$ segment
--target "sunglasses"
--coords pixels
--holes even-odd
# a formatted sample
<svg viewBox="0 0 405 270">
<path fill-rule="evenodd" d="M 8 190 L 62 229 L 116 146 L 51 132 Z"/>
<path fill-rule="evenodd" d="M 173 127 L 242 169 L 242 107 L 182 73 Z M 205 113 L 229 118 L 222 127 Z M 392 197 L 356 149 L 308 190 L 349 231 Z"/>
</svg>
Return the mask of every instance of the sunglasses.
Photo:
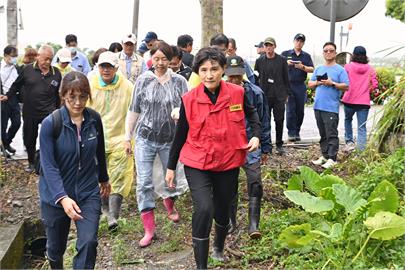
<svg viewBox="0 0 405 270">
<path fill-rule="evenodd" d="M 323 52 L 326 53 L 332 53 L 336 51 L 333 49 L 331 49 L 327 50 L 329 49 L 324 49 Z"/>
</svg>

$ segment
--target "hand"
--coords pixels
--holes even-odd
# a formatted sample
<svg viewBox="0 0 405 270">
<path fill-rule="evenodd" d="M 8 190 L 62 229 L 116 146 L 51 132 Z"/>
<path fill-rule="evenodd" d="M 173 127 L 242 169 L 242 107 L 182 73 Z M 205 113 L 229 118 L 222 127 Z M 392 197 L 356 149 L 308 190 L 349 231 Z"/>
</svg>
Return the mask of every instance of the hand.
<svg viewBox="0 0 405 270">
<path fill-rule="evenodd" d="M 252 152 L 258 149 L 260 141 L 259 138 L 255 137 L 252 137 L 249 142 L 247 146 L 249 152 Z"/>
<path fill-rule="evenodd" d="M 0 101 L 7 101 L 8 99 L 9 98 L 5 95 L 0 95 Z"/>
<path fill-rule="evenodd" d="M 81 212 L 80 208 L 78 206 L 75 201 L 68 197 L 64 197 L 60 202 L 66 214 L 74 221 L 80 220 L 84 218 L 80 215 L 79 215 Z"/>
<path fill-rule="evenodd" d="M 180 109 L 181 108 L 177 107 L 173 109 L 171 113 L 171 116 L 173 120 L 177 121 L 179 118 Z"/>
<path fill-rule="evenodd" d="M 287 60 L 287 64 L 290 66 L 295 65 L 292 61 L 293 60 Z"/>
<path fill-rule="evenodd" d="M 266 165 L 269 159 L 269 155 L 268 153 L 264 153 L 263 155 L 262 153 L 261 159 L 261 163 L 262 165 Z"/>
<path fill-rule="evenodd" d="M 175 187 L 174 181 L 175 175 L 175 171 L 170 169 L 167 169 L 166 171 L 166 175 L 165 179 L 168 187 L 170 189 L 174 189 Z"/>
<path fill-rule="evenodd" d="M 125 152 L 128 156 L 131 155 L 132 155 L 132 146 L 131 141 L 124 141 L 124 146 Z"/>
<path fill-rule="evenodd" d="M 329 86 L 333 86 L 333 81 L 329 78 L 326 80 L 321 80 L 320 82 L 324 85 Z"/>
<path fill-rule="evenodd" d="M 101 198 L 107 198 L 111 192 L 111 186 L 109 182 L 107 181 L 108 182 L 103 182 L 99 183 L 100 190 L 100 194 Z"/>
</svg>

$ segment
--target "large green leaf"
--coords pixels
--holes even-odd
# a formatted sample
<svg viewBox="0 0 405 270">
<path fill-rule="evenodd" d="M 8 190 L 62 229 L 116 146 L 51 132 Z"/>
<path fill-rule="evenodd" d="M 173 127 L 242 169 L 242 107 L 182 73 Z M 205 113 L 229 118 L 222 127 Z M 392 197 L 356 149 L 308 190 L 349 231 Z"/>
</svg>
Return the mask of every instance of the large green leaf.
<svg viewBox="0 0 405 270">
<path fill-rule="evenodd" d="M 317 184 L 319 188 L 324 189 L 322 188 L 332 187 L 333 184 L 340 184 L 344 185 L 346 184 L 344 180 L 337 176 L 333 175 L 323 175 L 321 181 L 320 180 Z"/>
<path fill-rule="evenodd" d="M 311 242 L 314 238 L 314 234 L 310 233 L 311 229 L 311 224 L 307 223 L 299 225 L 294 225 L 290 226 L 283 230 L 279 236 L 279 240 L 284 244 L 291 248 L 297 248 L 305 246 L 311 243 Z"/>
<path fill-rule="evenodd" d="M 315 197 L 306 192 L 302 192 L 294 190 L 284 191 L 285 196 L 290 200 L 296 204 L 304 208 L 305 211 L 313 213 L 324 212 L 332 210 L 334 208 L 334 204 L 333 201 L 329 200 L 325 200 L 321 198 L 317 197 Z"/>
<path fill-rule="evenodd" d="M 299 168 L 301 176 L 304 181 L 306 188 L 313 193 L 317 195 L 318 195 L 321 189 L 318 184 L 321 180 L 321 176 L 316 172 L 312 169 L 306 166 L 300 166 L 300 168 Z"/>
<path fill-rule="evenodd" d="M 373 217 L 369 217 L 364 223 L 370 231 L 370 237 L 375 239 L 384 240 L 389 240 L 394 239 L 401 236 L 405 234 L 405 218 L 402 217 L 390 212 L 383 211 L 378 213 Z"/>
<path fill-rule="evenodd" d="M 356 210 L 363 206 L 367 204 L 366 200 L 362 198 L 360 193 L 354 189 L 346 185 L 338 184 L 333 184 L 332 186 L 336 201 L 339 205 L 342 205 L 345 209 L 347 213 L 352 214 L 356 212 Z"/>
<path fill-rule="evenodd" d="M 297 190 L 302 191 L 303 189 L 303 181 L 301 177 L 299 175 L 295 174 L 288 180 L 288 190 Z"/>
<path fill-rule="evenodd" d="M 328 234 L 324 232 L 317 230 L 312 230 L 311 233 L 323 236 L 324 237 L 331 239 L 333 241 L 337 241 L 342 237 L 343 233 L 343 228 L 342 224 L 338 223 L 335 223 L 330 229 Z"/>
<path fill-rule="evenodd" d="M 382 180 L 377 186 L 371 194 L 368 200 L 370 202 L 369 215 L 374 216 L 377 212 L 382 211 L 386 211 L 394 213 L 396 212 L 399 206 L 399 197 L 398 192 L 394 185 L 386 180 Z M 380 200 L 375 200 L 376 198 L 380 198 Z"/>
</svg>

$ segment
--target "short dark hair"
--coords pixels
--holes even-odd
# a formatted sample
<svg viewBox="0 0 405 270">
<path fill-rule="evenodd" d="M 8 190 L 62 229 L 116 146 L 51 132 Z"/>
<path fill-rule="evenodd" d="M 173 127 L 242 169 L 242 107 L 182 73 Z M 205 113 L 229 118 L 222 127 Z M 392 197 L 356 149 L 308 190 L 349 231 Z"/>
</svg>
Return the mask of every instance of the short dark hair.
<svg viewBox="0 0 405 270">
<path fill-rule="evenodd" d="M 91 94 L 89 82 L 87 78 L 83 73 L 75 71 L 73 71 L 68 73 L 63 77 L 61 85 L 60 95 L 62 103 L 64 105 L 64 101 L 63 97 L 67 94 L 75 92 L 83 93 L 88 95 L 91 102 L 92 98 L 91 100 Z"/>
<path fill-rule="evenodd" d="M 17 53 L 17 48 L 15 46 L 11 45 L 7 45 L 4 49 L 4 56 L 14 54 L 12 53 Z"/>
<path fill-rule="evenodd" d="M 72 42 L 78 43 L 77 42 L 77 36 L 73 34 L 70 34 L 66 35 L 65 39 L 65 43 L 68 44 Z"/>
<path fill-rule="evenodd" d="M 172 59 L 173 55 L 173 51 L 170 45 L 163 41 L 160 41 L 156 43 L 150 51 L 150 55 L 152 56 L 159 50 L 164 54 L 169 61 Z"/>
<path fill-rule="evenodd" d="M 186 34 L 184 35 L 180 35 L 177 40 L 177 46 L 181 48 L 185 48 L 189 45 L 193 45 L 193 39 L 190 35 Z"/>
<path fill-rule="evenodd" d="M 229 43 L 231 43 L 233 48 L 236 49 L 237 49 L 236 44 L 236 42 L 234 38 L 229 38 L 228 41 L 229 39 Z"/>
<path fill-rule="evenodd" d="M 225 67 L 226 63 L 226 58 L 223 52 L 217 48 L 210 47 L 206 47 L 199 50 L 194 59 L 193 69 L 193 73 L 194 72 L 198 74 L 199 67 L 208 60 L 211 61 L 216 61 L 223 68 Z"/>
<path fill-rule="evenodd" d="M 367 56 L 365 55 L 361 55 L 353 54 L 351 57 L 351 62 L 361 63 L 363 64 L 367 64 L 369 61 Z"/>
<path fill-rule="evenodd" d="M 174 45 L 171 46 L 173 53 L 173 57 L 178 57 L 176 58 L 182 59 L 183 53 L 183 51 L 178 47 Z"/>
<path fill-rule="evenodd" d="M 123 48 L 121 44 L 117 42 L 112 42 L 114 43 L 111 43 L 108 50 L 112 52 L 120 52 L 124 49 Z"/>
<path fill-rule="evenodd" d="M 226 35 L 222 34 L 218 34 L 214 36 L 213 36 L 210 41 L 210 46 L 216 46 L 225 45 L 225 47 L 228 47 L 229 41 L 229 40 Z"/>
<path fill-rule="evenodd" d="M 100 48 L 94 52 L 91 62 L 92 62 L 93 66 L 97 64 L 98 60 L 99 57 L 101 53 L 108 51 L 107 49 L 102 47 L 103 48 Z"/>
<path fill-rule="evenodd" d="M 322 48 L 324 48 L 329 45 L 333 46 L 336 51 L 336 47 L 337 48 L 335 43 L 330 41 L 328 42 L 326 42 L 323 46 Z"/>
</svg>

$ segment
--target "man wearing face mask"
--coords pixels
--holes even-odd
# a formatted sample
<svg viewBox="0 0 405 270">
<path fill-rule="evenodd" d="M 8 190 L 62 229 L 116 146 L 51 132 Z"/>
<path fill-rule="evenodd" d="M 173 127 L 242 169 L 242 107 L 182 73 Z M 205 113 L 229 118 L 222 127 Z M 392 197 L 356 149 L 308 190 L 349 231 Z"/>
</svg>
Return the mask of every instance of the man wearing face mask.
<svg viewBox="0 0 405 270">
<path fill-rule="evenodd" d="M 1 106 L 1 134 L 2 144 L 4 148 L 8 153 L 6 153 L 7 158 L 10 154 L 14 154 L 16 151 L 11 145 L 11 143 L 21 125 L 21 117 L 20 108 L 17 97 L 13 95 L 13 97 L 7 100 L 2 101 Z M 6 95 L 9 90 L 11 86 L 18 76 L 17 65 L 17 59 L 18 53 L 17 48 L 11 45 L 7 45 L 4 50 L 4 57 L 0 64 L 0 77 L 1 95 Z M 9 121 L 12 122 L 7 130 Z"/>
<path fill-rule="evenodd" d="M 66 48 L 70 49 L 72 60 L 70 64 L 75 70 L 83 73 L 86 75 L 91 69 L 90 65 L 87 58 L 82 52 L 78 51 L 77 44 L 78 46 L 77 37 L 77 36 L 72 34 L 68 34 L 65 38 Z M 56 57 L 55 56 L 51 64 L 55 65 L 57 61 Z"/>
<path fill-rule="evenodd" d="M 42 45 L 39 49 L 36 61 L 32 64 L 28 64 L 23 68 L 5 96 L 1 96 L 0 100 L 10 100 L 15 98 L 19 90 L 24 87 L 23 101 L 24 105 L 22 110 L 23 118 L 23 138 L 24 144 L 27 150 L 29 164 L 25 171 L 30 173 L 34 171 L 34 166 L 36 146 L 36 142 L 38 135 L 38 128 L 43 119 L 60 106 L 59 89 L 61 78 L 61 74 L 58 69 L 50 65 L 54 54 L 53 48 L 48 45 Z"/>
</svg>

